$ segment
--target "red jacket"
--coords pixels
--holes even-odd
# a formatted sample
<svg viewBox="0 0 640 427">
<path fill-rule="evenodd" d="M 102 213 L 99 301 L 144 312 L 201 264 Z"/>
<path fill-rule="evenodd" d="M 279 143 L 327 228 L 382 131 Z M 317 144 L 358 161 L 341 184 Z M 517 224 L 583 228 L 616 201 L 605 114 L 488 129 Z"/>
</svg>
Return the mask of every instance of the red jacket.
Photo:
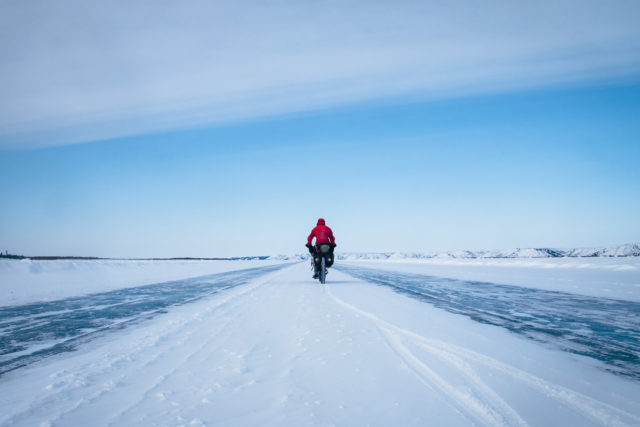
<svg viewBox="0 0 640 427">
<path fill-rule="evenodd" d="M 325 225 L 325 220 L 321 218 L 317 221 L 317 226 L 313 228 L 313 229 L 308 237 L 307 245 L 311 245 L 312 240 L 315 236 L 316 240 L 315 245 L 322 244 L 335 244 L 335 239 L 332 231 L 329 227 Z"/>
</svg>

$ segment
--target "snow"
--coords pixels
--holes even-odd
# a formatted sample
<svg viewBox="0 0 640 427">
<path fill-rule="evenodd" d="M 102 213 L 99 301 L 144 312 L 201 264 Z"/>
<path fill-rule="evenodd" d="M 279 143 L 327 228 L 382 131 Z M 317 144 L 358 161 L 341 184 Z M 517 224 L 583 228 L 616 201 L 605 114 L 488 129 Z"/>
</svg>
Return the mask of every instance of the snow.
<svg viewBox="0 0 640 427">
<path fill-rule="evenodd" d="M 163 261 L 155 260 L 25 260 L 0 259 L 0 306 L 24 304 L 40 301 L 47 301 L 88 294 L 179 279 L 276 263 L 278 260 L 261 261 L 253 260 L 170 260 Z"/>
<path fill-rule="evenodd" d="M 226 288 L 186 304 L 177 305 L 124 328 L 99 335 L 69 352 L 62 352 L 0 376 L 0 425 L 227 425 L 460 425 L 640 425 L 640 383 L 635 379 L 606 372 L 601 361 L 559 350 L 493 325 L 481 323 L 332 269 L 325 287 L 310 279 L 310 268 L 305 261 L 249 279 L 247 283 Z M 421 269 L 439 266 L 371 261 L 350 264 L 389 270 Z M 128 267 L 117 276 L 122 283 L 135 283 L 137 269 Z M 550 277 L 576 268 L 535 266 Z M 598 265 L 583 270 L 615 275 L 619 270 Z M 480 273 L 492 265 L 476 265 L 466 271 Z M 522 266 L 506 266 L 505 278 Z M 266 265 L 254 260 L 248 266 Z M 184 269 L 188 276 L 196 270 Z"/>
</svg>

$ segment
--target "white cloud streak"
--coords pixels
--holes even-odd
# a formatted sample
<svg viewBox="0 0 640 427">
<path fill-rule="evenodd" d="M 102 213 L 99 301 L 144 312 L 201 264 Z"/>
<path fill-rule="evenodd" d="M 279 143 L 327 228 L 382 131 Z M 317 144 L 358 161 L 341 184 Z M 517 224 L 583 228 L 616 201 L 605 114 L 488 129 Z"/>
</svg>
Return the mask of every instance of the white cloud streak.
<svg viewBox="0 0 640 427">
<path fill-rule="evenodd" d="M 311 110 L 388 97 L 434 98 L 636 75 L 640 70 L 640 1 L 550 0 L 519 2 L 508 0 L 480 1 L 236 1 L 168 1 L 104 2 L 77 0 L 26 2 L 3 2 L 0 7 L 0 147 L 31 147 L 66 144 Z"/>
</svg>

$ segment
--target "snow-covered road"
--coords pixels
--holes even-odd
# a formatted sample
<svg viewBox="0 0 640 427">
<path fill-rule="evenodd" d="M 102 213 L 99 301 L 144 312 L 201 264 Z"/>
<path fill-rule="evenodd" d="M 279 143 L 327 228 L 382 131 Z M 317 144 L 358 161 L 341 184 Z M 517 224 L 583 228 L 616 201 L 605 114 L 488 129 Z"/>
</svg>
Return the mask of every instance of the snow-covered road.
<svg viewBox="0 0 640 427">
<path fill-rule="evenodd" d="M 471 425 L 640 425 L 639 382 L 603 371 L 596 360 L 553 349 L 494 325 L 484 324 L 332 269 L 325 287 L 312 280 L 306 262 L 251 278 L 248 284 L 233 286 L 186 304 L 169 305 L 158 315 L 112 333 L 99 334 L 71 352 L 60 353 L 0 376 L 0 425 Z"/>
</svg>

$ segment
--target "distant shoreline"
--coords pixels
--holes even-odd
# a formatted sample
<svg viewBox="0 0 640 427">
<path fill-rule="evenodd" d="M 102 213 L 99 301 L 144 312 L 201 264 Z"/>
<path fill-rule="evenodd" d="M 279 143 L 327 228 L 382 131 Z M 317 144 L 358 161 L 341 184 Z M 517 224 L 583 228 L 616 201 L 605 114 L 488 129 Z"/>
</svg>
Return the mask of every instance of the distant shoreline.
<svg viewBox="0 0 640 427">
<path fill-rule="evenodd" d="M 114 258 L 96 257 L 74 256 L 28 256 L 8 254 L 0 254 L 0 259 L 11 259 L 22 260 L 26 259 L 39 261 L 44 260 L 105 260 L 128 261 L 217 261 L 222 260 L 226 261 L 247 260 L 264 260 L 270 257 L 268 256 L 256 256 L 234 257 L 217 257 L 213 258 L 207 257 L 182 257 L 160 258 Z"/>
<path fill-rule="evenodd" d="M 640 256 L 640 243 L 629 243 L 620 245 L 603 247 L 579 248 L 562 249 L 556 248 L 516 248 L 497 250 L 458 250 L 442 252 L 343 252 L 336 255 L 337 259 L 360 260 L 377 260 L 388 259 L 392 260 L 411 259 L 492 259 L 553 258 L 636 257 Z M 302 259 L 307 258 L 308 254 L 246 256 L 232 257 L 174 257 L 124 258 L 77 256 L 28 256 L 6 253 L 0 253 L 0 259 L 14 259 L 21 260 L 26 259 L 38 261 L 45 260 L 113 260 L 136 261 L 222 261 L 279 259 L 281 260 Z"/>
</svg>

